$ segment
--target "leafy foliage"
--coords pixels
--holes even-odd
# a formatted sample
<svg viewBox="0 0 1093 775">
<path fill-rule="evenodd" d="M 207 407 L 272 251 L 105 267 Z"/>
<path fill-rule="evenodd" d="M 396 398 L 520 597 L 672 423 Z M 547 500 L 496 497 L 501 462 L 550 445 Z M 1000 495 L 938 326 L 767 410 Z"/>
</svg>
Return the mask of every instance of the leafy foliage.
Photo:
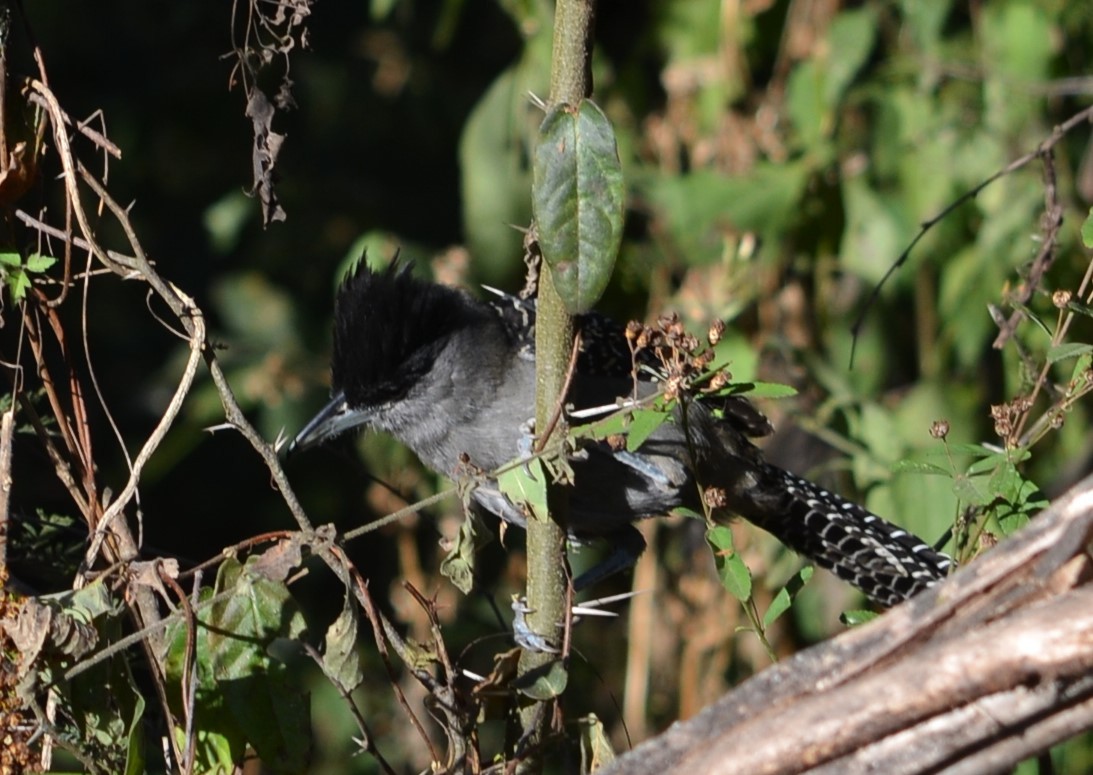
<svg viewBox="0 0 1093 775">
<path fill-rule="evenodd" d="M 0 280 L 8 289 L 13 301 L 17 302 L 24 299 L 35 275 L 43 274 L 56 263 L 56 259 L 51 256 L 46 256 L 39 254 L 32 254 L 24 260 L 18 253 L 0 252 Z"/>
<path fill-rule="evenodd" d="M 175 697 L 180 717 L 185 717 L 186 690 L 194 693 L 192 726 L 196 733 L 196 762 L 200 771 L 229 771 L 242 758 L 248 743 L 274 772 L 300 772 L 307 764 L 309 747 L 307 698 L 295 677 L 277 654 L 277 642 L 289 644 L 301 637 L 305 628 L 301 612 L 283 584 L 256 572 L 254 561 L 245 565 L 229 559 L 220 566 L 214 588 L 202 590 L 202 601 L 210 604 L 192 623 L 180 622 L 168 631 L 167 678 L 170 697 Z"/>
</svg>

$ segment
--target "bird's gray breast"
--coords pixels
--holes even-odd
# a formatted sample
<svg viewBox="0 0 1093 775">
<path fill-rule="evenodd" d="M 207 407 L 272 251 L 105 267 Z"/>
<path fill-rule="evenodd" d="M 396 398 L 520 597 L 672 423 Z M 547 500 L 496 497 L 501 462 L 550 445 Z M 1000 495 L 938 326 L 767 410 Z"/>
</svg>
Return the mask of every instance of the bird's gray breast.
<svg viewBox="0 0 1093 775">
<path fill-rule="evenodd" d="M 429 468 L 452 477 L 460 473 L 463 459 L 488 472 L 518 457 L 521 425 L 534 416 L 534 365 L 515 356 L 498 331 L 480 330 L 458 332 L 435 361 L 427 378 L 418 381 L 411 391 L 386 413 L 381 413 L 382 427 L 412 449 Z"/>
</svg>

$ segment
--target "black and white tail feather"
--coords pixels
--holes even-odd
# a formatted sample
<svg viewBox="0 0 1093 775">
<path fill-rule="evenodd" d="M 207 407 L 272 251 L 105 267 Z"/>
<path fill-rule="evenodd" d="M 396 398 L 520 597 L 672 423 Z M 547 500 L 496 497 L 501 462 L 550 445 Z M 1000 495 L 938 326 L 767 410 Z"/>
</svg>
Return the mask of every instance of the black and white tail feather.
<svg viewBox="0 0 1093 775">
<path fill-rule="evenodd" d="M 869 598 L 885 606 L 893 606 L 929 587 L 946 576 L 952 566 L 952 560 L 909 532 L 884 520 L 861 506 L 832 493 L 811 482 L 771 465 L 766 465 L 766 473 L 773 487 L 782 486 L 786 494 L 786 510 L 771 515 L 762 526 L 800 554 L 806 556 L 864 592 Z"/>
<path fill-rule="evenodd" d="M 407 266 L 373 270 L 362 264 L 339 291 L 335 314 L 332 400 L 295 438 L 289 449 L 309 447 L 357 425 L 387 431 L 407 445 L 433 470 L 455 477 L 466 458 L 483 470 L 493 470 L 516 458 L 527 440 L 522 430 L 534 409 L 535 302 L 496 292 L 484 302 L 464 292 L 415 278 Z M 860 589 L 874 602 L 890 607 L 922 591 L 946 576 L 953 562 L 919 538 L 815 484 L 765 462 L 750 439 L 771 432 L 770 422 L 752 405 L 738 396 L 712 410 L 697 399 L 688 404 L 687 422 L 664 422 L 636 452 L 621 452 L 604 443 L 588 443 L 572 463 L 575 474 L 568 528 L 576 537 L 612 540 L 623 563 L 632 561 L 645 545 L 631 523 L 685 506 L 700 510 L 697 482 L 724 490 L 726 516 L 739 515 L 776 536 L 781 542 Z M 575 410 L 607 405 L 632 392 L 634 361 L 622 326 L 592 312 L 576 319 L 582 337 L 576 372 L 568 398 Z M 489 480 L 472 494 L 479 508 L 521 525 L 522 513 Z M 639 371 L 639 388 L 651 393 L 658 389 Z"/>
</svg>

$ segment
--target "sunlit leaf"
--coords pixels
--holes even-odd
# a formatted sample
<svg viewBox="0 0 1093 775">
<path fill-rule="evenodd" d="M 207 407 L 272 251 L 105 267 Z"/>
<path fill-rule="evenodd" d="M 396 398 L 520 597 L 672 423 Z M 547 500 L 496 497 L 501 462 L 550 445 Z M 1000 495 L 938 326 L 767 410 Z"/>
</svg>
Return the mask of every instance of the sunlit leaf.
<svg viewBox="0 0 1093 775">
<path fill-rule="evenodd" d="M 839 618 L 841 623 L 849 627 L 854 627 L 859 626 L 875 619 L 879 615 L 875 612 L 866 610 L 849 610 L 843 612 Z"/>
<path fill-rule="evenodd" d="M 52 256 L 35 253 L 28 256 L 25 267 L 26 271 L 39 273 L 48 270 L 56 263 L 57 259 Z"/>
<path fill-rule="evenodd" d="M 750 571 L 735 550 L 731 528 L 718 524 L 706 531 L 706 539 L 713 552 L 716 569 L 722 585 L 735 597 L 742 602 L 751 598 L 752 582 Z"/>
<path fill-rule="evenodd" d="M 629 434 L 627 438 L 627 450 L 631 452 L 637 451 L 660 426 L 672 417 L 672 412 L 666 409 L 641 409 L 634 412 L 632 416 L 632 421 L 629 426 Z"/>
<path fill-rule="evenodd" d="M 763 627 L 767 628 L 772 624 L 788 609 L 799 592 L 812 577 L 814 573 L 814 566 L 805 566 L 798 571 L 776 594 L 763 617 Z"/>
<path fill-rule="evenodd" d="M 532 200 L 543 259 L 550 268 L 560 297 L 571 315 L 587 311 L 599 299 L 607 285 L 621 243 L 625 197 L 622 170 L 610 121 L 593 102 L 584 99 L 579 106 L 558 105 L 543 120 L 534 158 Z"/>
<path fill-rule="evenodd" d="M 547 489 L 547 473 L 540 458 L 532 458 L 515 465 L 510 466 L 497 477 L 500 490 L 513 504 L 525 506 L 532 518 L 544 519 L 548 518 Z"/>
</svg>

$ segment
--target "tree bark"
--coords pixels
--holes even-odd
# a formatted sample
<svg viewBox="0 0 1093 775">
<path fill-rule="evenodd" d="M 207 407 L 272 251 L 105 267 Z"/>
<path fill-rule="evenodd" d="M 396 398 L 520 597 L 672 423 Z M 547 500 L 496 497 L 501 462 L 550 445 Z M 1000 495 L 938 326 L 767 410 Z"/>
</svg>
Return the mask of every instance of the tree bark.
<svg viewBox="0 0 1093 775">
<path fill-rule="evenodd" d="M 806 651 L 755 676 L 693 718 L 640 745 L 600 773 L 933 773 L 981 773 L 1003 770 L 1093 726 L 1093 590 L 1089 547 L 1093 531 L 1093 477 L 1089 477 L 1039 515 L 1023 530 L 932 589 L 874 621 Z"/>
</svg>

